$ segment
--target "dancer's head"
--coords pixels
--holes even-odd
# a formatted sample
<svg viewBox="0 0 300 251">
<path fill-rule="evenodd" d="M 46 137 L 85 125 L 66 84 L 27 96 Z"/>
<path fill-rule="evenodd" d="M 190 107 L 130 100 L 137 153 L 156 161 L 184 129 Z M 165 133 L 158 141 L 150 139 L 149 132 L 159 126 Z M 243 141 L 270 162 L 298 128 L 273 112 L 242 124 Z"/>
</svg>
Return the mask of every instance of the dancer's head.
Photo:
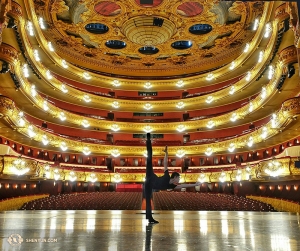
<svg viewBox="0 0 300 251">
<path fill-rule="evenodd" d="M 177 172 L 173 172 L 171 175 L 170 179 L 170 183 L 175 184 L 179 183 L 180 178 L 180 174 Z"/>
</svg>

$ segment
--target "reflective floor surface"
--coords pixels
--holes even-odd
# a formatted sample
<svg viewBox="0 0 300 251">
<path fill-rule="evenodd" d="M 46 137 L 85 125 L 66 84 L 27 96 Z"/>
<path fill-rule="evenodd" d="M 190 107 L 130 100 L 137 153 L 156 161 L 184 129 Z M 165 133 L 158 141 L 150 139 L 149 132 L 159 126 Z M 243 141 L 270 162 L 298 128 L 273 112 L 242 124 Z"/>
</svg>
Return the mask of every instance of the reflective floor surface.
<svg viewBox="0 0 300 251">
<path fill-rule="evenodd" d="M 300 216 L 295 214 L 276 212 L 238 212 L 216 211 L 154 211 L 154 218 L 161 223 L 149 226 L 142 211 L 69 211 L 14 211 L 0 212 L 1 229 L 0 230 L 1 250 L 34 250 L 53 251 L 57 250 L 86 251 L 102 250 L 115 251 L 121 250 L 136 251 L 150 250 L 157 251 L 180 251 L 201 250 L 205 251 L 228 250 L 245 251 L 250 250 L 273 251 L 295 251 L 300 250 Z"/>
</svg>

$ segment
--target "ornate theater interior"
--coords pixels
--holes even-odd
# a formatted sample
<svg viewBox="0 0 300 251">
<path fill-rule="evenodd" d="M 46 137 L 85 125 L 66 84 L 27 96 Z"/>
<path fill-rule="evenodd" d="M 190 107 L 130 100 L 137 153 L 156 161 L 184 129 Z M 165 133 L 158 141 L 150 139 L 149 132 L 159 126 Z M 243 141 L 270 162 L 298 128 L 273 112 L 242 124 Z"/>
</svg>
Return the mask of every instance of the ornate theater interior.
<svg viewBox="0 0 300 251">
<path fill-rule="evenodd" d="M 299 87 L 299 28 L 297 3 L 288 1 L 250 1 L 142 0 L 96 1 L 2 0 L 0 9 L 1 37 L 0 46 L 0 155 L 0 198 L 6 198 L 41 193 L 56 195 L 62 193 L 104 191 L 141 191 L 145 176 L 146 152 L 145 139 L 146 133 L 151 132 L 153 151 L 153 164 L 156 175 L 163 175 L 163 149 L 167 144 L 169 151 L 168 165 L 170 170 L 181 173 L 181 183 L 202 182 L 195 190 L 202 192 L 229 193 L 239 195 L 264 195 L 299 201 L 300 169 L 299 115 L 300 111 Z"/>
</svg>

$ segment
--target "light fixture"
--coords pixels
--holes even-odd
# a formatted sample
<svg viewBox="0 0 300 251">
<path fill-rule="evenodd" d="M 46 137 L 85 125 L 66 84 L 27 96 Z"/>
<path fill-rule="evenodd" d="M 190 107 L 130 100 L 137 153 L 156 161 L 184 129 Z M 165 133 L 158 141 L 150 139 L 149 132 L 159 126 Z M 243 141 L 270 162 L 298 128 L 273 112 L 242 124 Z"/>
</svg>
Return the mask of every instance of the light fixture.
<svg viewBox="0 0 300 251">
<path fill-rule="evenodd" d="M 68 90 L 64 84 L 62 84 L 61 87 L 61 89 L 63 93 L 67 93 L 68 91 Z"/>
<path fill-rule="evenodd" d="M 144 85 L 145 88 L 148 89 L 152 88 L 152 84 L 150 82 L 146 82 Z"/>
<path fill-rule="evenodd" d="M 267 23 L 265 28 L 265 32 L 264 37 L 267 38 L 269 37 L 272 31 L 272 27 L 271 23 Z"/>
<path fill-rule="evenodd" d="M 264 53 L 265 52 L 261 51 L 259 53 L 258 63 L 261 63 L 263 59 Z"/>
<path fill-rule="evenodd" d="M 90 181 L 93 183 L 97 181 L 97 177 L 96 177 L 95 173 L 91 173 L 90 176 Z"/>
<path fill-rule="evenodd" d="M 266 96 L 267 94 L 267 91 L 265 87 L 262 87 L 261 95 L 260 95 L 263 100 Z"/>
<path fill-rule="evenodd" d="M 67 64 L 66 60 L 62 59 L 61 63 L 63 68 L 68 68 L 68 64 Z"/>
<path fill-rule="evenodd" d="M 262 130 L 261 138 L 262 137 L 264 140 L 266 138 L 268 134 L 268 130 L 267 127 L 263 127 Z"/>
<path fill-rule="evenodd" d="M 46 76 L 48 80 L 52 79 L 53 77 L 50 71 L 48 69 L 46 72 Z"/>
<path fill-rule="evenodd" d="M 271 122 L 272 128 L 276 128 L 277 126 L 278 121 L 277 116 L 275 113 L 271 115 L 273 116 L 272 117 Z"/>
<path fill-rule="evenodd" d="M 275 72 L 274 67 L 271 65 L 269 65 L 268 78 L 270 81 L 272 79 Z"/>
<path fill-rule="evenodd" d="M 83 77 L 88 80 L 91 79 L 91 75 L 87 72 L 83 72 Z"/>
<path fill-rule="evenodd" d="M 143 156 L 147 158 L 148 156 L 148 155 L 147 151 L 144 151 L 143 154 Z"/>
<path fill-rule="evenodd" d="M 185 105 L 184 102 L 181 101 L 177 103 L 176 106 L 176 107 L 180 109 L 184 108 Z"/>
<path fill-rule="evenodd" d="M 248 71 L 245 78 L 246 81 L 249 81 L 251 77 L 251 73 L 252 72 Z"/>
<path fill-rule="evenodd" d="M 43 106 L 44 111 L 48 111 L 49 109 L 48 104 L 49 103 L 45 100 L 44 99 Z"/>
<path fill-rule="evenodd" d="M 37 92 L 35 86 L 35 85 L 31 85 L 31 94 L 34 98 L 37 94 Z"/>
<path fill-rule="evenodd" d="M 66 151 L 68 148 L 66 143 L 65 142 L 61 142 L 60 147 L 63 151 Z"/>
<path fill-rule="evenodd" d="M 43 135 L 42 138 L 42 142 L 44 145 L 48 145 L 49 141 L 47 136 L 45 135 Z"/>
<path fill-rule="evenodd" d="M 209 121 L 208 121 L 206 126 L 209 128 L 211 128 L 215 126 L 215 122 L 211 120 Z"/>
<path fill-rule="evenodd" d="M 27 24 L 27 29 L 29 33 L 30 36 L 34 36 L 34 32 L 33 25 L 31 21 L 28 21 Z"/>
<path fill-rule="evenodd" d="M 181 132 L 185 131 L 186 128 L 185 125 L 179 124 L 181 125 L 178 125 L 176 129 L 177 129 L 177 131 Z"/>
<path fill-rule="evenodd" d="M 54 179 L 57 180 L 61 177 L 60 173 L 59 173 L 58 169 L 55 169 L 54 172 Z"/>
<path fill-rule="evenodd" d="M 206 103 L 210 103 L 214 100 L 213 96 L 208 96 L 206 99 Z"/>
<path fill-rule="evenodd" d="M 149 110 L 153 108 L 153 107 L 150 103 L 146 103 L 144 106 L 144 109 Z"/>
<path fill-rule="evenodd" d="M 248 147 L 252 147 L 254 141 L 252 136 L 250 136 L 247 143 Z"/>
<path fill-rule="evenodd" d="M 183 80 L 179 80 L 176 84 L 176 86 L 180 87 L 184 86 L 184 81 Z"/>
<path fill-rule="evenodd" d="M 241 181 L 242 175 L 242 174 L 241 170 L 237 170 L 236 180 L 239 181 Z"/>
<path fill-rule="evenodd" d="M 233 113 L 230 118 L 230 119 L 232 122 L 236 121 L 238 117 L 237 113 Z"/>
<path fill-rule="evenodd" d="M 180 158 L 181 158 L 185 155 L 185 151 L 181 149 L 179 149 L 178 151 L 177 149 L 176 156 Z"/>
<path fill-rule="evenodd" d="M 76 174 L 74 173 L 76 172 L 71 171 L 69 175 L 69 178 L 71 182 L 75 181 L 77 178 Z"/>
<path fill-rule="evenodd" d="M 222 172 L 219 177 L 220 182 L 222 182 L 222 183 L 226 181 L 226 176 L 225 172 L 222 171 Z"/>
<path fill-rule="evenodd" d="M 205 182 L 206 176 L 203 172 L 201 175 L 200 173 L 200 178 L 199 176 L 198 181 L 202 183 Z"/>
<path fill-rule="evenodd" d="M 25 167 L 25 163 L 26 164 L 24 160 L 20 157 L 18 157 L 18 158 L 12 161 L 12 165 L 10 167 L 11 171 L 17 175 L 20 176 L 26 174 L 30 169 L 27 167 Z"/>
<path fill-rule="evenodd" d="M 121 85 L 119 81 L 117 80 L 113 80 L 112 83 L 113 86 L 117 87 Z"/>
<path fill-rule="evenodd" d="M 119 102 L 115 101 L 113 102 L 112 103 L 112 107 L 117 108 L 121 107 L 120 106 Z"/>
<path fill-rule="evenodd" d="M 24 77 L 28 78 L 29 76 L 29 72 L 28 65 L 26 64 L 24 64 L 22 68 Z"/>
<path fill-rule="evenodd" d="M 251 112 L 253 111 L 253 107 L 254 107 L 252 102 L 250 102 L 249 105 L 248 111 Z"/>
<path fill-rule="evenodd" d="M 66 116 L 65 116 L 64 112 L 60 112 L 59 117 L 61 121 L 62 119 L 62 121 L 66 120 Z"/>
<path fill-rule="evenodd" d="M 208 156 L 212 155 L 213 151 L 214 150 L 210 147 L 208 147 L 205 152 L 206 155 Z"/>
<path fill-rule="evenodd" d="M 206 80 L 211 81 L 213 78 L 214 80 L 214 75 L 211 73 L 209 73 L 206 78 Z"/>
<path fill-rule="evenodd" d="M 51 42 L 48 42 L 48 47 L 51 52 L 55 51 L 54 50 L 54 48 Z"/>
<path fill-rule="evenodd" d="M 273 157 L 272 162 L 271 160 L 268 164 L 268 166 L 269 167 L 265 168 L 265 173 L 267 173 L 269 175 L 273 177 L 276 177 L 280 175 L 283 171 L 282 164 L 274 158 Z"/>
<path fill-rule="evenodd" d="M 88 103 L 89 102 L 91 101 L 91 97 L 90 99 L 89 95 L 85 94 L 83 97 L 84 101 Z"/>
<path fill-rule="evenodd" d="M 89 155 L 91 152 L 89 148 L 90 147 L 83 147 L 83 150 L 82 151 L 84 155 Z"/>
<path fill-rule="evenodd" d="M 36 134 L 33 129 L 33 126 L 31 125 L 29 125 L 27 131 L 30 138 L 33 138 Z"/>
<path fill-rule="evenodd" d="M 229 94 L 233 95 L 235 92 L 235 86 L 231 86 L 230 91 L 229 89 Z"/>
<path fill-rule="evenodd" d="M 232 70 L 235 68 L 235 61 L 232 61 L 230 65 L 229 69 Z"/>
<path fill-rule="evenodd" d="M 85 119 L 83 119 L 81 125 L 82 123 L 83 127 L 85 127 L 86 128 L 90 126 L 89 122 Z"/>
<path fill-rule="evenodd" d="M 259 20 L 257 17 L 254 22 L 253 29 L 254 31 L 257 30 L 257 29 L 259 25 Z"/>
<path fill-rule="evenodd" d="M 111 124 L 111 129 L 114 131 L 119 131 L 120 129 L 120 128 L 117 124 L 113 124 L 112 126 Z"/>
<path fill-rule="evenodd" d="M 228 149 L 229 152 L 233 152 L 235 149 L 235 144 L 234 143 L 230 143 Z"/>
<path fill-rule="evenodd" d="M 20 116 L 18 123 L 20 127 L 24 127 L 26 123 L 24 119 L 21 117 Z"/>
<path fill-rule="evenodd" d="M 40 27 L 40 28 L 44 30 L 45 29 L 46 29 L 43 18 L 41 17 L 39 17 L 38 20 Z"/>
<path fill-rule="evenodd" d="M 121 174 L 116 173 L 114 176 L 114 181 L 117 183 L 121 182 L 122 180 L 121 176 L 119 175 Z"/>
<path fill-rule="evenodd" d="M 120 153 L 118 149 L 114 149 L 111 151 L 111 155 L 115 157 L 121 156 L 120 155 Z"/>
<path fill-rule="evenodd" d="M 244 53 L 247 53 L 249 51 L 250 45 L 249 43 L 246 43 L 244 50 Z"/>
<path fill-rule="evenodd" d="M 38 50 L 35 49 L 33 53 L 34 57 L 36 61 L 40 61 L 39 53 Z"/>
<path fill-rule="evenodd" d="M 147 133 L 148 133 L 152 132 L 153 128 L 151 126 L 147 125 L 148 126 L 145 126 L 143 130 Z"/>
</svg>

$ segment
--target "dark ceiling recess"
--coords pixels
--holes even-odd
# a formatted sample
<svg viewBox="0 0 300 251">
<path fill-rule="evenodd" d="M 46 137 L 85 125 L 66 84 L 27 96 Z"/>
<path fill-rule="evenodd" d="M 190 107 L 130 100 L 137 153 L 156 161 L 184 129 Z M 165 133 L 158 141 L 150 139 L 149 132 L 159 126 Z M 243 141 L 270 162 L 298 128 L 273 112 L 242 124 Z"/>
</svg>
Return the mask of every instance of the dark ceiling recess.
<svg viewBox="0 0 300 251">
<path fill-rule="evenodd" d="M 159 52 L 159 49 L 155 48 L 157 47 L 149 46 L 145 46 L 140 48 L 139 49 L 138 51 L 142 54 L 147 55 L 151 55 L 155 54 Z"/>
<path fill-rule="evenodd" d="M 90 23 L 86 25 L 85 28 L 88 32 L 95 34 L 103 34 L 107 32 L 108 32 L 109 28 L 105 25 L 100 23 Z"/>
<path fill-rule="evenodd" d="M 140 4 L 146 4 L 153 5 L 153 0 L 140 0 Z"/>
<path fill-rule="evenodd" d="M 171 44 L 171 45 L 174 49 L 178 49 L 181 50 L 190 48 L 192 46 L 192 42 L 190 41 L 177 41 Z"/>
<path fill-rule="evenodd" d="M 212 31 L 212 26 L 208 24 L 196 24 L 194 25 L 189 28 L 189 32 L 195 35 L 199 35 L 206 34 Z"/>
<path fill-rule="evenodd" d="M 126 43 L 122 41 L 118 40 L 108 40 L 105 44 L 108 48 L 115 49 L 122 49 L 126 47 Z"/>
<path fill-rule="evenodd" d="M 153 26 L 156 26 L 161 27 L 163 25 L 164 19 L 155 17 L 153 19 Z"/>
</svg>

